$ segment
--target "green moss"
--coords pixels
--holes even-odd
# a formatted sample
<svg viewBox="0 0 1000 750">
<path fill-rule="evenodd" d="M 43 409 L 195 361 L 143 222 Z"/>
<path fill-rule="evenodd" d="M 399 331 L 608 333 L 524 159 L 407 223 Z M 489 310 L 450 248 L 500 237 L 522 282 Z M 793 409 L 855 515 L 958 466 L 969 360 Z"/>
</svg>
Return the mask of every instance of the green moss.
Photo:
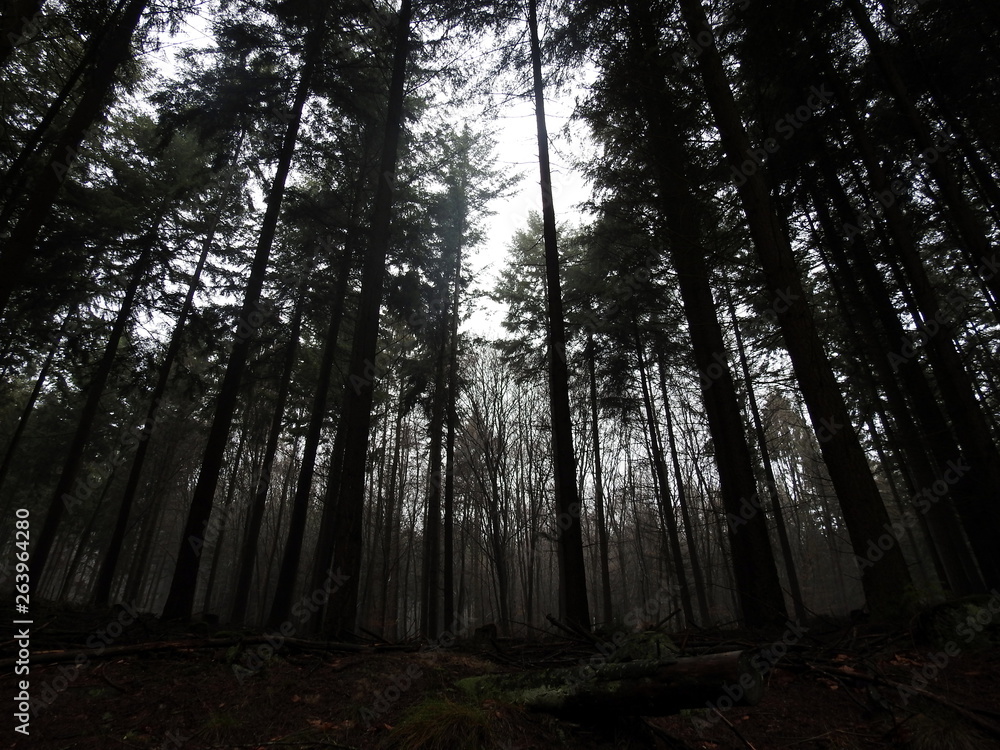
<svg viewBox="0 0 1000 750">
<path fill-rule="evenodd" d="M 908 738 L 907 747 L 911 750 L 986 750 L 993 745 L 988 742 L 977 732 L 956 716 L 940 716 L 921 714 L 914 717 L 904 724 Z"/>
<path fill-rule="evenodd" d="M 226 730 L 241 726 L 242 722 L 238 717 L 233 714 L 228 712 L 210 711 L 204 723 L 205 728 L 211 730 Z"/>
<path fill-rule="evenodd" d="M 410 708 L 390 734 L 385 747 L 403 750 L 488 750 L 498 746 L 496 721 L 494 715 L 483 708 L 453 702 L 446 699 L 432 698 Z"/>
<path fill-rule="evenodd" d="M 219 630 L 211 634 L 211 637 L 216 639 L 243 638 L 251 633 L 248 632 L 250 631 L 244 632 L 229 630 Z"/>
<path fill-rule="evenodd" d="M 672 658 L 678 653 L 678 648 L 672 639 L 664 633 L 653 631 L 629 634 L 620 645 L 609 657 L 609 662 L 644 661 L 653 661 Z"/>
<path fill-rule="evenodd" d="M 924 639 L 939 648 L 945 648 L 950 644 L 956 645 L 963 651 L 975 651 L 989 649 L 1000 643 L 1000 616 L 994 610 L 1000 609 L 1000 604 L 995 598 L 984 595 L 966 597 L 934 606 L 921 613 L 918 618 L 918 626 L 920 634 Z"/>
<path fill-rule="evenodd" d="M 234 664 L 243 651 L 243 647 L 242 643 L 238 643 L 227 648 L 224 659 L 226 664 Z"/>
</svg>

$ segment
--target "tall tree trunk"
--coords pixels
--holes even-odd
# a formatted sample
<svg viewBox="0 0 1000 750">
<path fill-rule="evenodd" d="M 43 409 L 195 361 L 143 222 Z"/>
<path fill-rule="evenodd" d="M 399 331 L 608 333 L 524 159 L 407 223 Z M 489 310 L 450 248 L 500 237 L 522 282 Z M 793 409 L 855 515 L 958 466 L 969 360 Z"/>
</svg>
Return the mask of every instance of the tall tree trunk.
<svg viewBox="0 0 1000 750">
<path fill-rule="evenodd" d="M 98 573 L 94 597 L 98 606 L 106 606 L 110 601 L 113 580 L 127 530 L 127 525 L 141 477 L 149 447 L 151 430 L 156 423 L 162 399 L 168 386 L 173 365 L 180 353 L 183 342 L 183 330 L 194 306 L 194 298 L 221 219 L 222 210 L 232 186 L 235 170 L 231 168 L 219 207 L 212 217 L 210 225 L 202 243 L 200 254 L 190 282 L 186 296 L 173 329 L 167 351 L 160 366 L 158 376 L 143 423 L 143 434 L 136 449 L 116 519 L 115 525 Z"/>
<path fill-rule="evenodd" d="M 677 490 L 678 503 L 681 513 L 696 595 L 698 601 L 700 618 L 703 625 L 710 621 L 703 572 L 696 546 L 694 531 L 689 512 L 687 496 L 682 475 L 674 432 L 672 414 L 666 386 L 666 369 L 661 354 L 658 363 L 660 386 L 666 420 L 667 434 Z"/>
<path fill-rule="evenodd" d="M 684 148 L 684 134 L 679 125 L 664 76 L 664 62 L 654 55 L 659 43 L 647 5 L 636 1 L 629 6 L 631 41 L 628 54 L 642 74 L 636 75 L 637 103 L 648 125 L 651 161 L 658 194 L 657 205 L 669 235 L 669 252 L 676 274 L 709 424 L 729 526 L 729 537 L 742 615 L 748 627 L 760 627 L 783 622 L 788 616 L 760 500 L 749 447 L 733 380 L 725 354 L 727 350 L 715 306 L 706 256 L 701 237 L 704 209 L 692 188 L 691 159 Z"/>
<path fill-rule="evenodd" d="M 896 343 L 907 340 L 889 291 L 862 235 L 855 236 L 850 243 L 852 263 L 827 204 L 831 195 L 833 205 L 846 221 L 850 216 L 850 203 L 827 158 L 818 160 L 829 192 L 814 196 L 813 202 L 826 237 L 825 245 L 833 256 L 833 268 L 841 274 L 845 296 L 855 301 L 857 326 L 851 329 L 861 331 L 860 340 L 883 392 L 899 438 L 899 448 L 907 458 L 902 467 L 911 483 L 914 498 L 944 476 L 950 462 L 961 458 L 953 430 L 943 415 L 919 359 L 914 357 L 901 362 L 891 360 Z M 945 578 L 956 592 L 986 591 L 954 514 L 951 498 L 944 498 L 919 516 L 939 554 L 945 569 Z M 956 499 L 969 492 L 969 482 L 964 478 L 951 491 Z M 910 429 L 914 421 L 918 429 Z"/>
<path fill-rule="evenodd" d="M 392 442 L 392 457 L 390 461 L 388 481 L 385 490 L 385 502 L 383 535 L 381 539 L 380 554 L 380 570 L 384 584 L 378 592 L 378 601 L 375 619 L 384 638 L 389 638 L 391 629 L 389 604 L 394 590 L 398 573 L 392 563 L 393 542 L 398 532 L 396 524 L 396 513 L 400 503 L 397 498 L 397 481 L 400 466 L 402 443 L 402 428 L 405 409 L 401 392 L 398 395 Z"/>
<path fill-rule="evenodd" d="M 277 396 L 261 467 L 257 479 L 246 529 L 239 552 L 237 580 L 230 617 L 237 622 L 244 622 L 261 530 L 266 509 L 274 462 L 285 421 L 285 413 L 295 364 L 298 358 L 298 354 L 308 277 L 305 276 L 300 287 L 288 339 L 284 362 L 277 386 Z"/>
<path fill-rule="evenodd" d="M 498 480 L 499 469 L 493 461 L 487 464 L 487 472 L 490 482 L 488 486 L 481 483 L 486 513 L 489 524 L 489 548 L 492 554 L 491 562 L 494 572 L 495 593 L 498 612 L 497 623 L 501 633 L 507 635 L 509 627 L 509 603 L 510 579 L 505 527 L 501 520 L 501 511 L 500 506 L 502 495 Z"/>
<path fill-rule="evenodd" d="M 558 527 L 562 530 L 558 539 L 560 617 L 583 628 L 591 628 L 587 594 L 581 520 L 582 509 L 576 483 L 575 458 L 572 441 L 572 428 L 566 355 L 566 340 L 561 291 L 560 266 L 552 192 L 547 129 L 545 117 L 541 55 L 538 31 L 536 0 L 528 0 L 528 14 L 542 202 L 543 232 L 547 288 L 547 307 L 549 342 L 548 355 L 553 454 L 555 465 L 555 496 Z"/>
<path fill-rule="evenodd" d="M 150 560 L 153 553 L 154 541 L 159 532 L 165 511 L 164 504 L 158 494 L 149 498 L 149 507 L 142 522 L 137 539 L 129 564 L 129 574 L 123 588 L 122 600 L 134 604 L 139 604 L 139 597 L 142 591 L 142 584 L 151 567 Z M 149 606 L 148 602 L 142 602 L 148 610 Z"/>
<path fill-rule="evenodd" d="M 348 236 L 337 292 L 338 305 L 334 308 L 323 356 L 322 386 L 316 395 L 307 441 L 306 454 L 308 461 L 304 460 L 296 492 L 289 538 L 282 569 L 282 580 L 288 582 L 289 591 L 276 597 L 276 603 L 286 609 L 291 606 L 291 588 L 294 584 L 305 526 L 308 501 L 321 426 L 326 408 L 326 393 L 329 387 L 341 320 L 346 302 L 348 277 L 350 266 L 347 259 L 356 256 L 355 241 L 361 240 L 352 231 Z M 342 477 L 347 437 L 346 424 L 341 413 L 341 419 L 337 423 L 322 506 L 317 543 L 312 566 L 312 589 L 318 591 L 327 587 L 332 571 L 329 566 L 338 516 L 338 496 Z M 320 606 L 314 614 L 308 627 L 312 631 L 322 630 L 326 611 Z M 354 208 L 359 210 L 363 184 L 360 177 Z M 278 623 L 278 611 L 272 611 L 272 621 Z"/>
<path fill-rule="evenodd" d="M 984 269 L 997 267 L 997 256 L 978 217 L 962 193 L 957 179 L 943 154 L 951 145 L 937 144 L 908 92 L 903 79 L 878 32 L 873 25 L 866 9 L 860 0 L 844 0 L 865 40 L 874 59 L 886 80 L 898 106 L 903 113 L 926 158 L 929 172 L 937 185 L 944 200 L 943 208 L 947 208 L 961 239 L 971 253 L 970 273 L 981 278 L 991 291 L 995 303 L 1000 303 L 1000 273 L 983 274 Z"/>
<path fill-rule="evenodd" d="M 82 95 L 39 175 L 24 199 L 24 209 L 0 253 L 0 316 L 5 312 L 11 293 L 16 289 L 31 258 L 35 255 L 38 237 L 69 169 L 77 157 L 77 152 L 88 131 L 95 123 L 106 105 L 117 77 L 118 70 L 128 59 L 131 53 L 131 43 L 146 5 L 146 0 L 130 0 L 114 30 L 108 34 Z"/>
<path fill-rule="evenodd" d="M 75 305 L 66 315 L 63 319 L 41 369 L 36 379 L 31 393 L 22 411 L 16 428 L 5 453 L 2 465 L 0 465 L 0 487 L 1 489 L 23 434 L 48 375 L 55 355 L 59 349 L 64 335 L 71 319 L 75 318 L 79 306 Z"/>
<path fill-rule="evenodd" d="M 675 245 L 671 255 L 677 274 L 707 415 L 710 431 L 715 447 L 715 460 L 719 473 L 723 504 L 727 512 L 730 545 L 742 616 L 749 627 L 760 627 L 785 621 L 787 616 L 784 599 L 770 542 L 765 515 L 762 508 L 745 429 L 739 408 L 734 381 L 725 355 L 726 349 L 701 248 Z M 690 235 L 682 235 L 683 218 L 681 204 L 675 204 L 676 212 L 670 225 L 672 233 L 690 239 Z"/>
<path fill-rule="evenodd" d="M 1000 549 L 991 541 L 995 530 L 1000 527 L 1000 514 L 995 503 L 985 500 L 1000 491 L 1000 455 L 983 411 L 958 351 L 955 322 L 950 311 L 942 304 L 918 251 L 908 220 L 897 201 L 886 199 L 884 209 L 885 223 L 891 238 L 889 255 L 902 266 L 906 281 L 900 285 L 911 293 L 916 308 L 915 323 L 926 339 L 925 349 L 940 391 L 940 398 L 954 428 L 954 433 L 968 466 L 963 467 L 960 456 L 938 456 L 945 460 L 938 470 L 958 475 L 955 480 L 946 483 L 958 487 L 956 506 L 981 568 L 987 587 L 1000 586 Z M 873 187 L 881 195 L 894 195 L 890 182 L 880 162 L 876 149 L 862 123 L 849 92 L 835 74 L 830 83 L 842 104 L 841 111 L 860 152 Z M 898 321 L 891 328 L 902 344 L 914 347 L 910 357 L 893 351 L 888 355 L 894 369 L 904 377 L 910 388 L 921 388 L 915 368 L 916 345 L 902 331 Z M 926 401 L 914 390 L 915 406 L 931 419 L 929 409 L 934 400 Z M 857 244 L 862 233 L 856 226 L 847 225 L 849 237 Z M 927 434 L 941 441 L 949 432 L 932 428 Z M 827 169 L 827 181 L 839 195 L 837 180 Z M 881 276 L 867 272 L 873 283 L 881 283 Z M 867 254 L 854 253 L 856 257 L 868 265 Z M 890 325 L 889 316 L 883 313 L 882 319 Z"/>
<path fill-rule="evenodd" d="M 455 486 L 455 444 L 458 421 L 457 405 L 459 384 L 458 363 L 461 282 L 462 250 L 460 245 L 456 250 L 450 318 L 450 332 L 448 357 L 445 459 L 444 515 L 443 542 L 444 563 L 443 576 L 443 620 L 445 627 L 454 630 L 456 625 L 454 598 L 454 508 Z"/>
<path fill-rule="evenodd" d="M 293 478 L 296 469 L 293 455 L 286 473 L 279 505 L 267 554 L 267 563 L 262 576 L 258 570 L 257 580 L 256 605 L 257 620 L 264 619 L 269 611 L 267 607 L 272 574 L 278 555 L 278 550 L 281 544 L 281 531 L 285 514 L 288 508 Z M 258 555 L 257 562 L 259 567 L 260 558 Z M 294 449 L 297 453 L 297 441 Z M 248 619 L 245 615 L 244 620 Z"/>
<path fill-rule="evenodd" d="M 396 19 L 396 35 L 382 155 L 371 223 L 371 233 L 362 271 L 362 284 L 348 373 L 345 381 L 343 410 L 341 419 L 346 437 L 342 474 L 338 489 L 330 575 L 339 577 L 329 599 L 327 632 L 335 634 L 352 630 L 357 616 L 357 603 L 362 555 L 362 522 L 364 502 L 364 486 L 375 379 L 379 375 L 376 363 L 379 322 L 392 218 L 393 188 L 402 127 L 407 61 L 409 51 L 412 8 L 411 0 L 402 0 Z M 329 558 L 321 536 L 317 554 L 320 565 Z"/>
<path fill-rule="evenodd" d="M 387 590 L 385 594 L 384 622 L 386 635 L 391 641 L 399 636 L 400 612 L 399 604 L 401 587 L 405 587 L 405 578 L 401 575 L 402 537 L 403 502 L 404 498 L 402 477 L 405 476 L 405 468 L 401 473 L 400 466 L 402 461 L 403 435 L 409 433 L 409 424 L 403 429 L 404 405 L 400 402 L 397 420 L 397 431 L 402 429 L 406 432 L 398 432 L 395 445 L 394 462 L 395 469 L 390 479 L 390 498 L 393 506 L 387 512 L 389 533 L 384 541 L 383 554 L 384 567 L 387 571 Z"/>
<path fill-rule="evenodd" d="M 92 491 L 82 479 L 77 481 L 86 448 L 104 389 L 111 374 L 120 343 L 127 327 L 139 290 L 150 268 L 159 225 L 159 223 L 143 238 L 144 246 L 133 267 L 132 275 L 100 362 L 87 387 L 87 396 L 62 469 L 50 507 L 36 542 L 30 565 L 31 580 L 40 581 L 60 522 L 66 509 L 81 502 Z M 73 493 L 73 483 L 77 482 L 77 492 Z"/>
<path fill-rule="evenodd" d="M 337 271 L 337 279 L 333 297 L 333 306 L 324 340 L 318 379 L 313 396 L 299 471 L 293 498 L 287 543 L 284 548 L 278 575 L 278 585 L 268 618 L 269 624 L 278 625 L 290 616 L 304 537 L 317 456 L 324 423 L 326 418 L 333 367 L 336 357 L 340 331 L 349 285 L 350 271 L 355 255 L 353 232 L 349 231 Z M 335 486 L 342 469 L 337 457 L 342 456 L 342 425 L 338 425 L 331 462 L 329 482 Z M 320 528 L 320 540 L 324 537 L 328 514 L 333 516 L 331 493 L 328 486 Z M 327 573 L 317 554 L 314 564 L 314 589 L 322 586 Z M 356 194 L 355 207 L 359 206 L 362 186 Z M 238 615 L 234 608 L 234 619 Z"/>
<path fill-rule="evenodd" d="M 644 351 L 639 329 L 637 324 L 634 328 L 636 349 L 651 456 L 659 491 L 661 518 L 666 527 L 667 543 L 679 586 L 682 607 L 686 622 L 689 626 L 695 622 L 689 585 L 680 544 L 677 522 L 671 498 L 667 469 L 653 407 L 651 391 Z"/>
<path fill-rule="evenodd" d="M 870 610 L 876 615 L 895 616 L 903 593 L 910 584 L 910 577 L 900 549 L 892 546 L 878 561 L 870 560 L 870 545 L 882 536 L 889 519 L 864 452 L 819 337 L 788 237 L 783 233 L 764 175 L 759 171 L 748 177 L 738 190 L 790 358 L 839 499 L 858 564 L 863 567 L 862 582 Z M 690 39 L 706 40 L 697 61 L 710 105 L 729 163 L 737 172 L 752 147 L 742 121 L 711 29 L 700 0 L 679 0 Z"/>
<path fill-rule="evenodd" d="M 113 468 L 107 479 L 99 497 L 84 527 L 80 533 L 78 541 L 69 566 L 61 585 L 57 599 L 62 602 L 66 602 L 74 584 L 81 583 L 77 577 L 79 570 L 92 535 L 93 529 L 113 482 L 115 471 Z"/>
<path fill-rule="evenodd" d="M 326 16 L 320 12 L 307 36 L 305 58 L 289 115 L 276 170 L 267 199 L 267 204 L 226 371 L 218 396 L 216 410 L 210 431 L 203 460 L 177 557 L 177 562 L 163 614 L 164 619 L 189 617 L 191 613 L 200 560 L 200 548 L 189 541 L 200 539 L 211 512 L 239 394 L 239 387 L 245 371 L 256 327 L 252 321 L 260 321 L 262 317 L 260 299 L 269 258 L 275 235 L 287 178 L 295 151 L 301 117 L 322 52 Z"/>
<path fill-rule="evenodd" d="M 733 300 L 727 286 L 726 291 L 726 300 L 743 378 L 745 383 L 751 417 L 759 451 L 777 534 L 788 581 L 795 614 L 798 621 L 803 622 L 807 617 L 785 519 L 766 436 L 760 415 L 753 382 Z"/>
<path fill-rule="evenodd" d="M 213 545 L 213 553 L 208 577 L 202 602 L 202 615 L 210 612 L 211 601 L 220 562 L 221 555 L 225 540 L 227 527 L 230 523 L 229 513 L 236 494 L 237 482 L 243 458 L 243 452 L 249 428 L 245 426 L 240 431 L 240 436 L 233 455 L 232 466 L 226 489 L 226 496 L 221 509 L 217 517 L 221 519 L 216 537 Z M 250 466 L 251 472 L 254 467 Z"/>
<path fill-rule="evenodd" d="M 337 423 L 330 458 L 315 551 L 312 563 L 312 590 L 317 591 L 327 587 L 334 572 L 330 566 L 338 520 L 340 483 L 343 477 L 345 453 L 348 437 L 342 409 Z M 297 489 L 290 528 L 289 540 L 283 561 L 283 575 L 293 577 L 285 579 L 294 584 L 294 577 L 301 551 L 301 540 L 305 531 L 305 522 L 308 503 L 308 489 L 303 489 L 301 479 Z M 326 611 L 320 606 L 307 628 L 312 631 L 322 631 L 326 617 Z M 281 596 L 281 605 L 291 606 L 291 592 Z M 276 622 L 277 612 L 272 611 L 272 621 Z M 293 567 L 285 571 L 285 560 Z M 342 391 L 341 398 L 346 397 Z"/>
<path fill-rule="evenodd" d="M 609 561 L 609 545 L 607 525 L 605 514 L 604 485 L 599 424 L 599 409 L 595 367 L 596 350 L 592 330 L 588 329 L 586 350 L 585 354 L 588 371 L 592 441 L 594 460 L 594 476 L 595 492 L 594 496 L 596 529 L 598 540 L 598 563 L 601 577 L 602 595 L 602 613 L 604 625 L 610 624 L 613 619 L 612 596 Z"/>
<path fill-rule="evenodd" d="M 379 552 L 381 548 L 380 542 L 386 529 L 386 505 L 385 486 L 387 469 L 386 458 L 389 445 L 389 435 L 392 425 L 390 404 L 386 402 L 382 413 L 374 418 L 379 427 L 377 440 L 373 452 L 376 457 L 368 490 L 370 500 L 366 509 L 364 549 L 366 555 L 364 584 L 359 599 L 359 611 L 364 614 L 359 619 L 358 627 L 370 633 L 376 628 L 380 618 L 375 609 L 380 600 L 379 594 L 385 583 L 385 577 L 377 566 L 380 561 Z"/>
<path fill-rule="evenodd" d="M 499 627 L 506 634 L 509 623 L 509 597 L 510 581 L 507 546 L 506 526 L 501 519 L 506 516 L 505 489 L 501 488 L 501 478 L 506 462 L 506 439 L 496 431 L 507 428 L 501 420 L 490 422 L 487 412 L 489 405 L 484 400 L 483 409 L 476 401 L 472 401 L 472 422 L 477 428 L 483 440 L 478 449 L 482 460 L 474 464 L 473 472 L 482 496 L 481 506 L 485 511 L 488 528 L 488 546 L 492 556 L 491 561 L 494 573 L 493 579 L 499 613 Z M 504 396 L 494 391 L 488 394 L 499 401 Z M 505 507 L 501 509 L 501 502 Z"/>
<path fill-rule="evenodd" d="M 424 542 L 422 616 L 422 633 L 429 639 L 435 639 L 438 633 L 440 562 L 441 503 L 442 495 L 442 431 L 444 419 L 445 403 L 446 324 L 446 315 L 442 314 L 439 319 L 440 331 L 436 358 L 429 433 L 430 442 L 429 457 L 427 514 L 424 529 Z M 444 623 L 447 628 L 452 623 Z"/>
<path fill-rule="evenodd" d="M 458 420 L 457 404 L 459 383 L 458 364 L 459 342 L 459 326 L 461 317 L 462 265 L 468 210 L 468 177 L 466 168 L 469 157 L 469 142 L 464 136 L 461 142 L 460 161 L 457 166 L 457 183 L 451 186 L 455 199 L 449 236 L 452 240 L 454 259 L 451 282 L 452 283 L 449 318 L 446 404 L 445 470 L 443 534 L 443 622 L 445 627 L 453 631 L 459 626 L 455 618 L 454 593 L 454 539 L 455 443 Z"/>
</svg>

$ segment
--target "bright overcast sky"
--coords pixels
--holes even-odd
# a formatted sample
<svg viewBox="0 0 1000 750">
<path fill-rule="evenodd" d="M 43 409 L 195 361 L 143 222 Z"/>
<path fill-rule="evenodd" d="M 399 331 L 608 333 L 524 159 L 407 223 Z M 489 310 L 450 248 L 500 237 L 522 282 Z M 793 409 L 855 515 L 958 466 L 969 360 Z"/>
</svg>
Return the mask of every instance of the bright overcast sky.
<svg viewBox="0 0 1000 750">
<path fill-rule="evenodd" d="M 526 100 L 508 104 L 496 126 L 498 164 L 525 175 L 512 196 L 493 201 L 490 207 L 495 214 L 487 219 L 486 241 L 470 262 L 470 269 L 476 272 L 476 285 L 482 289 L 489 289 L 506 262 L 507 250 L 515 231 L 525 228 L 530 211 L 541 212 L 541 196 L 539 182 L 537 138 L 533 102 Z M 572 167 L 583 146 L 579 138 L 567 139 L 563 132 L 574 105 L 571 97 L 546 100 L 546 115 L 549 134 L 554 206 L 558 223 L 579 223 L 581 216 L 577 206 L 590 197 L 590 191 L 581 174 Z M 504 310 L 489 300 L 479 300 L 477 311 L 466 327 L 481 335 L 500 334 Z"/>
<path fill-rule="evenodd" d="M 526 98 L 507 102 L 497 121 L 488 124 L 497 142 L 497 165 L 512 172 L 525 175 L 510 196 L 493 201 L 489 207 L 494 214 L 486 219 L 485 242 L 468 257 L 466 269 L 474 275 L 474 287 L 484 292 L 492 288 L 499 273 L 506 263 L 507 248 L 517 230 L 525 227 L 530 211 L 541 212 L 541 202 L 537 156 L 538 152 L 533 102 Z M 580 125 L 575 126 L 573 139 L 567 138 L 564 131 L 574 107 L 574 93 L 554 95 L 548 90 L 546 100 L 547 129 L 549 133 L 554 205 L 558 222 L 578 223 L 583 219 L 577 206 L 590 197 L 589 188 L 572 163 L 587 149 L 587 140 L 580 137 Z M 213 43 L 209 30 L 210 20 L 200 15 L 188 15 L 178 36 L 164 40 L 162 47 L 148 55 L 152 63 L 165 77 L 174 75 L 174 55 L 185 47 L 200 47 Z M 476 312 L 463 328 L 490 338 L 502 335 L 503 308 L 487 298 L 476 301 Z M 481 127 L 482 119 L 478 117 L 472 128 Z"/>
</svg>

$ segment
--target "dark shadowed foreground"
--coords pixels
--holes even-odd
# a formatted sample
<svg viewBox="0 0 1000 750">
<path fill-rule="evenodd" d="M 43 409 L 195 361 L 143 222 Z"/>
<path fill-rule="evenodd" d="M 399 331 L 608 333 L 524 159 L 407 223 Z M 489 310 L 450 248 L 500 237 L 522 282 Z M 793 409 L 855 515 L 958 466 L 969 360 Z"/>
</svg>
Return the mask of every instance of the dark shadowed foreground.
<svg viewBox="0 0 1000 750">
<path fill-rule="evenodd" d="M 119 631 L 108 612 L 52 612 L 37 620 L 30 677 L 34 707 L 28 740 L 6 731 L 3 747 L 32 748 L 474 748 L 787 748 L 995 748 L 1000 742 L 1000 652 L 990 632 L 962 611 L 944 624 L 939 614 L 915 619 L 907 629 L 822 621 L 784 632 L 768 642 L 737 632 L 677 632 L 671 636 L 684 656 L 739 649 L 754 653 L 766 683 L 763 697 L 755 707 L 740 706 L 739 685 L 732 685 L 701 708 L 662 718 L 624 717 L 621 711 L 595 712 L 586 720 L 566 721 L 493 700 L 469 697 L 454 685 L 463 678 L 537 668 L 572 670 L 616 659 L 612 638 L 593 644 L 564 639 L 530 642 L 482 637 L 461 641 L 451 649 L 432 649 L 416 644 L 323 644 L 265 633 L 165 624 L 142 615 Z M 13 694 L 12 642 L 7 641 L 2 654 L 4 694 Z"/>
</svg>

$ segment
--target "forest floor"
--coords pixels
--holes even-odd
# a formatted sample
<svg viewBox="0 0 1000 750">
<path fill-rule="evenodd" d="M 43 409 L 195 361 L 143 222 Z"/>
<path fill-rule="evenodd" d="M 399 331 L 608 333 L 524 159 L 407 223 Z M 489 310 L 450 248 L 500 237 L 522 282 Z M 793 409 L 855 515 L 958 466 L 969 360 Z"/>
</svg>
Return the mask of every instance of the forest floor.
<svg viewBox="0 0 1000 750">
<path fill-rule="evenodd" d="M 776 664 L 767 671 L 764 697 L 755 707 L 733 706 L 726 700 L 658 719 L 595 716 L 592 724 L 573 723 L 494 702 L 469 700 L 454 686 L 456 679 L 488 673 L 516 671 L 519 665 L 577 665 L 595 653 L 593 645 L 566 640 L 524 642 L 509 639 L 461 641 L 452 649 L 364 645 L 350 651 L 264 633 L 234 632 L 211 626 L 162 623 L 149 616 L 132 617 L 128 612 L 59 610 L 33 613 L 29 693 L 33 702 L 29 738 L 15 732 L 17 704 L 16 645 L 13 639 L 0 643 L 0 684 L 7 706 L 0 748 L 152 748 L 202 750 L 209 748 L 362 748 L 518 750 L 568 748 L 666 748 L 670 750 L 813 748 L 911 748 L 915 750 L 975 750 L 1000 747 L 1000 649 L 959 624 L 954 638 L 933 645 L 914 634 L 917 629 L 826 622 L 810 625 L 802 636 L 779 649 L 741 633 L 704 631 L 672 634 L 681 648 L 762 649 Z M 17 618 L 12 610 L 0 613 L 9 622 Z"/>
</svg>

